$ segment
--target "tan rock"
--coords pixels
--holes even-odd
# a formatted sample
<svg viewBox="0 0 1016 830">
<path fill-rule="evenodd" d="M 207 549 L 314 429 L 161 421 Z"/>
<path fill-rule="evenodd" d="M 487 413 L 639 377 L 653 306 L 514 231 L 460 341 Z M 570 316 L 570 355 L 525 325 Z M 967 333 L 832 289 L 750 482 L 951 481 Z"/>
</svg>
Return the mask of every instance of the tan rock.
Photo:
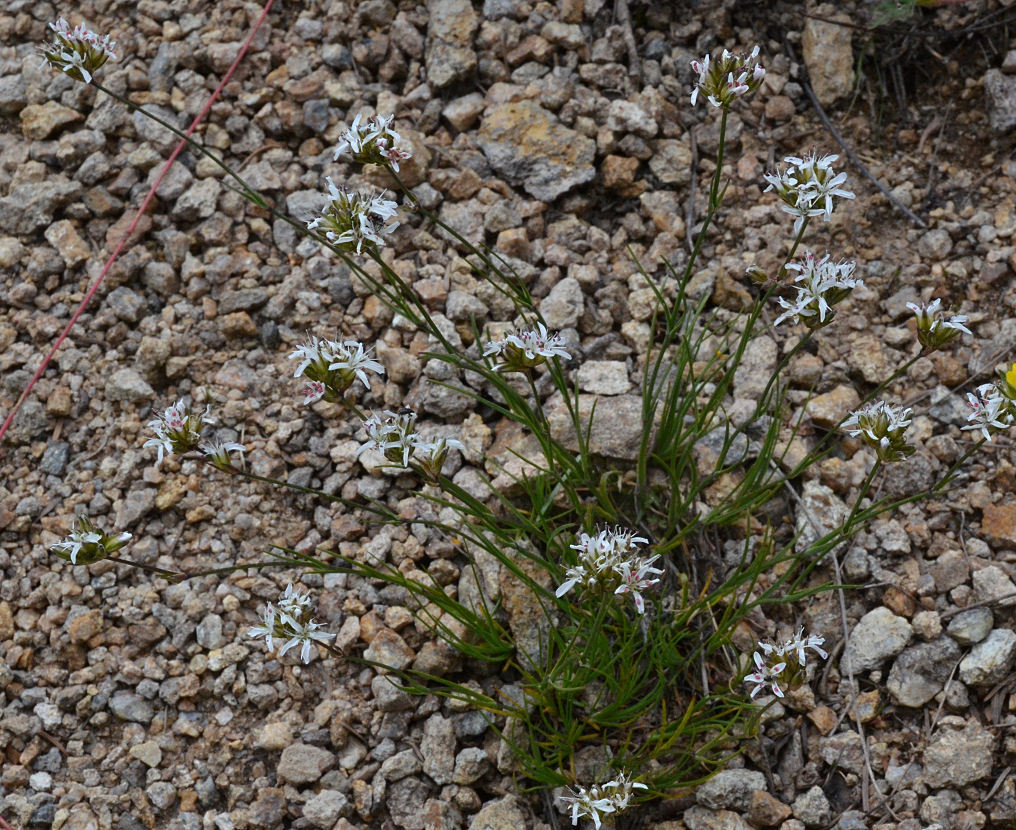
<svg viewBox="0 0 1016 830">
<path fill-rule="evenodd" d="M 858 408 L 860 404 L 859 394 L 853 386 L 839 385 L 829 392 L 813 397 L 808 403 L 806 408 L 808 417 L 817 425 L 827 428 L 834 428 L 854 410 Z"/>
<path fill-rule="evenodd" d="M 20 114 L 22 129 L 26 139 L 33 141 L 45 140 L 66 125 L 84 120 L 84 116 L 78 111 L 51 100 L 41 104 L 32 104 L 25 107 Z"/>
<path fill-rule="evenodd" d="M 748 812 L 748 820 L 751 824 L 764 827 L 777 826 L 791 815 L 792 811 L 790 807 L 763 790 L 757 790 L 753 795 Z"/>
<path fill-rule="evenodd" d="M 982 534 L 989 543 L 999 547 L 1011 548 L 1016 547 L 1016 503 L 1009 502 L 1000 504 L 990 504 L 984 508 L 981 529 Z"/>
<path fill-rule="evenodd" d="M 57 251 L 68 268 L 74 268 L 89 259 L 92 254 L 91 249 L 77 231 L 73 222 L 69 220 L 60 220 L 48 226 L 44 232 L 45 238 Z"/>
<path fill-rule="evenodd" d="M 852 22 L 850 17 L 840 11 L 833 5 L 826 3 L 815 8 L 813 14 L 806 19 L 802 36 L 802 51 L 812 88 L 822 105 L 829 105 L 852 92 L 855 78 L 852 45 Z"/>
</svg>

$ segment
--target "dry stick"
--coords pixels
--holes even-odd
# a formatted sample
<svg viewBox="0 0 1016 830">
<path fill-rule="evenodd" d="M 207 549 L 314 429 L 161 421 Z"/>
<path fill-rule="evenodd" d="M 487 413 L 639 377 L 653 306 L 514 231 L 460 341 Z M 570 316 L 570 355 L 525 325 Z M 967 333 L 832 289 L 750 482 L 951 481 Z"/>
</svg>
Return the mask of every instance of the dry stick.
<svg viewBox="0 0 1016 830">
<path fill-rule="evenodd" d="M 854 152 L 831 122 L 818 100 L 814 92 L 807 81 L 802 81 L 802 85 L 809 98 L 811 103 L 823 124 L 840 146 L 850 160 L 877 188 L 893 205 L 921 228 L 929 227 L 924 221 L 896 199 L 888 189 L 874 177 Z"/>
<path fill-rule="evenodd" d="M 172 152 L 147 194 L 130 225 L 125 232 L 94 283 L 87 293 L 61 334 L 34 374 L 23 392 L 0 426 L 0 441 L 4 435 L 35 384 L 45 371 L 54 355 L 67 337 L 78 319 L 85 309 L 135 230 L 168 170 L 186 145 L 186 141 L 182 138 Z M 204 119 L 246 53 L 252 41 L 272 7 L 274 0 L 267 0 L 260 15 L 232 64 L 201 110 L 186 131 L 188 138 Z"/>
<path fill-rule="evenodd" d="M 615 0 L 614 12 L 616 21 L 621 28 L 628 55 L 629 76 L 636 78 L 640 75 L 640 61 L 636 41 L 632 29 L 630 14 L 626 0 Z"/>
<path fill-rule="evenodd" d="M 0 816 L 0 830 L 13 830 L 13 828 L 4 820 L 2 816 Z"/>
</svg>

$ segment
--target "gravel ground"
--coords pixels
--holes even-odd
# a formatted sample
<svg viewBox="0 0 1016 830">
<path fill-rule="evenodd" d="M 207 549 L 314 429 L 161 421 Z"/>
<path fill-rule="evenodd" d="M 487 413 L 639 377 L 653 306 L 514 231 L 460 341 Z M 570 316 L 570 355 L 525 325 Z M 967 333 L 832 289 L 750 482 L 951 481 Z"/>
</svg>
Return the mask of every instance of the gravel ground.
<svg viewBox="0 0 1016 830">
<path fill-rule="evenodd" d="M 302 407 L 287 354 L 310 333 L 374 341 L 389 378 L 361 398 L 362 407 L 414 406 L 433 430 L 460 436 L 467 449 L 450 471 L 467 490 L 508 455 L 514 437 L 442 385 L 444 365 L 421 361 L 427 340 L 401 324 L 337 262 L 231 192 L 212 164 L 184 153 L 160 189 L 154 208 L 24 406 L 0 454 L 0 814 L 16 828 L 537 828 L 568 820 L 520 793 L 496 736 L 476 713 L 434 697 L 408 698 L 375 672 L 332 657 L 274 659 L 244 633 L 288 579 L 273 572 L 200 578 L 176 585 L 120 564 L 73 567 L 46 553 L 79 512 L 135 536 L 129 555 L 145 564 L 192 570 L 260 559 L 271 542 L 379 558 L 459 584 L 457 550 L 414 525 L 369 529 L 354 515 L 171 459 L 158 468 L 143 444 L 152 414 L 183 397 L 213 400 L 221 439 L 245 442 L 252 471 L 344 495 L 385 498 L 411 518 L 424 510 L 410 477 L 387 477 L 353 458 L 359 434 L 331 404 Z M 916 350 L 907 302 L 940 297 L 975 331 L 948 351 L 918 360 L 886 396 L 914 407 L 919 454 L 885 478 L 885 493 L 923 488 L 967 447 L 964 394 L 1012 357 L 1016 338 L 1016 170 L 1009 131 L 1016 121 L 1016 56 L 1005 51 L 1003 7 L 993 0 L 929 11 L 880 35 L 878 57 L 856 60 L 870 33 L 832 22 L 863 19 L 861 3 L 817 7 L 809 18 L 794 4 L 660 3 L 624 5 L 599 0 L 307 1 L 276 8 L 203 128 L 203 139 L 300 220 L 319 206 L 324 176 L 357 182 L 360 170 L 331 157 L 341 131 L 357 113 L 390 112 L 416 155 L 403 171 L 422 201 L 466 237 L 507 255 L 574 350 L 581 389 L 599 397 L 604 441 L 626 455 L 649 329 L 651 298 L 629 252 L 662 278 L 664 257 L 682 266 L 715 157 L 718 121 L 711 109 L 689 106 L 690 59 L 721 47 L 762 46 L 768 87 L 731 117 L 728 199 L 693 282 L 728 317 L 750 302 L 745 266 L 774 267 L 789 248 L 787 218 L 758 184 L 775 161 L 810 148 L 839 153 L 807 96 L 807 82 L 872 176 L 924 224 L 905 217 L 842 157 L 857 197 L 812 230 L 813 249 L 856 261 L 864 281 L 811 351 L 790 363 L 791 401 L 818 427 L 835 421 Z M 1016 467 L 1004 435 L 977 453 L 948 497 L 907 508 L 876 523 L 839 554 L 844 580 L 865 587 L 822 595 L 778 620 L 763 620 L 744 644 L 799 622 L 827 638 L 832 660 L 814 683 L 771 709 L 759 743 L 696 794 L 645 808 L 637 818 L 660 830 L 757 827 L 975 828 L 1008 826 L 1016 813 L 1015 760 Z M 75 9 L 11 0 L 0 13 L 0 413 L 8 411 L 95 277 L 174 143 L 171 135 L 61 74 L 40 66 L 34 47 L 59 15 L 115 35 L 122 60 L 103 69 L 102 81 L 183 126 L 196 115 L 260 12 L 255 3 L 82 2 Z M 418 631 L 401 592 L 341 576 L 304 578 L 339 644 L 389 663 L 455 672 L 456 657 Z M 506 323 L 511 310 L 474 278 L 455 245 L 411 216 L 395 234 L 389 260 L 469 348 L 471 317 Z M 799 484 L 804 512 L 835 515 L 861 484 L 868 455 L 853 441 Z M 734 407 L 760 393 L 757 383 L 797 338 L 784 327 L 760 339 L 735 383 Z"/>
</svg>

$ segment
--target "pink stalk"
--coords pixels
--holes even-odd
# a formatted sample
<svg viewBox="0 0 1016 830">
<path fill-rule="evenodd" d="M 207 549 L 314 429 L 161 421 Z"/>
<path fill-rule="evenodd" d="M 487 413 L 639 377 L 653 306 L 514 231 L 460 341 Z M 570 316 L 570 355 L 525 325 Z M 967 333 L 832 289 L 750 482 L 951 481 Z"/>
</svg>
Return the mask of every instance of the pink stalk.
<svg viewBox="0 0 1016 830">
<path fill-rule="evenodd" d="M 38 379 L 42 376 L 51 360 L 96 292 L 132 234 L 167 172 L 187 142 L 182 138 L 176 145 L 147 194 L 130 225 L 121 238 L 98 277 L 87 293 L 68 323 L 34 374 L 18 400 L 0 427 L 0 442 Z M 188 138 L 207 115 L 211 107 L 243 58 L 260 27 L 266 18 L 275 0 L 267 0 L 260 15 L 235 59 L 199 113 L 184 133 Z M 10 830 L 9 826 L 0 817 L 0 830 Z"/>
</svg>

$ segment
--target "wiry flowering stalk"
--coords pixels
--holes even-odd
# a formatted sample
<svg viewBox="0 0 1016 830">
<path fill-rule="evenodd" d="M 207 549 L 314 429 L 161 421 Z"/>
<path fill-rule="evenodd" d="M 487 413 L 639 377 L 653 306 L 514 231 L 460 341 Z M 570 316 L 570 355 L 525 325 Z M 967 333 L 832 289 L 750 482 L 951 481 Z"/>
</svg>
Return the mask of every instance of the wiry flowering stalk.
<svg viewBox="0 0 1016 830">
<path fill-rule="evenodd" d="M 407 469 L 411 460 L 416 462 L 427 476 L 436 480 L 440 475 L 445 460 L 450 449 L 464 450 L 463 446 L 459 440 L 442 438 L 432 442 L 425 440 L 415 432 L 417 414 L 407 407 L 395 412 L 387 410 L 380 415 L 374 415 L 362 423 L 368 439 L 357 451 L 357 456 L 369 449 L 377 449 L 393 464 Z"/>
<path fill-rule="evenodd" d="M 123 547 L 131 540 L 132 534 L 128 532 L 109 534 L 94 526 L 86 516 L 79 516 L 75 521 L 72 530 L 64 540 L 53 545 L 48 550 L 74 564 L 88 565 L 106 558 L 110 554 Z"/>
<path fill-rule="evenodd" d="M 964 324 L 969 320 L 966 315 L 947 315 L 940 310 L 941 299 L 933 299 L 927 306 L 919 305 L 915 303 L 907 303 L 907 307 L 915 313 L 916 317 L 918 339 L 921 344 L 929 353 L 943 348 L 953 341 L 961 332 L 973 334 Z"/>
<path fill-rule="evenodd" d="M 565 574 L 565 580 L 556 591 L 556 596 L 561 597 L 577 585 L 586 593 L 598 593 L 631 594 L 638 614 L 644 613 L 644 599 L 641 593 L 660 581 L 652 575 L 663 575 L 663 570 L 651 566 L 660 556 L 644 558 L 638 553 L 638 544 L 649 544 L 646 538 L 637 536 L 631 531 L 619 527 L 603 529 L 593 536 L 583 532 L 579 535 L 579 543 L 569 547 L 578 551 L 578 560 L 575 566 L 568 568 Z"/>
<path fill-rule="evenodd" d="M 855 267 L 853 262 L 832 262 L 828 254 L 817 261 L 812 252 L 806 252 L 803 262 L 788 263 L 787 269 L 797 271 L 795 282 L 798 294 L 793 303 L 781 297 L 777 299 L 785 311 L 773 323 L 777 326 L 788 319 L 795 323 L 803 321 L 809 328 L 817 328 L 830 322 L 836 314 L 831 307 L 844 299 L 854 288 L 863 285 L 863 281 L 852 277 Z"/>
<path fill-rule="evenodd" d="M 732 53 L 725 49 L 719 61 L 713 61 L 708 54 L 701 60 L 691 60 L 691 66 L 698 76 L 696 83 L 691 95 L 691 105 L 695 106 L 700 90 L 714 107 L 728 109 L 737 98 L 745 97 L 755 92 L 761 85 L 765 76 L 765 69 L 758 60 L 759 48 L 757 44 L 749 54 Z"/>
<path fill-rule="evenodd" d="M 201 431 L 204 424 L 215 424 L 214 419 L 210 416 L 211 406 L 207 404 L 204 413 L 191 413 L 181 400 L 176 404 L 169 407 L 147 426 L 155 431 L 157 436 L 146 441 L 144 447 L 155 446 L 158 450 L 157 467 L 162 461 L 165 453 L 183 454 L 197 448 L 202 440 Z"/>
<path fill-rule="evenodd" d="M 828 222 L 834 207 L 833 197 L 853 199 L 855 194 L 840 187 L 846 180 L 846 173 L 836 173 L 830 165 L 838 159 L 838 155 L 819 156 L 813 152 L 802 157 L 786 157 L 787 169 L 763 174 L 768 184 L 764 192 L 774 191 L 784 203 L 780 209 L 795 217 L 794 233 L 799 233 L 806 217 L 823 216 Z"/>
<path fill-rule="evenodd" d="M 397 214 L 397 202 L 383 198 L 385 193 L 374 195 L 337 188 L 330 176 L 325 178 L 329 186 L 329 202 L 324 209 L 322 215 L 308 222 L 306 227 L 311 230 L 322 229 L 325 239 L 334 244 L 361 253 L 364 246 L 374 248 L 385 245 L 384 235 L 394 232 L 399 226 L 399 221 L 391 221 Z"/>
<path fill-rule="evenodd" d="M 370 384 L 367 372 L 383 375 L 385 371 L 384 367 L 370 356 L 364 346 L 358 341 L 349 340 L 341 342 L 319 339 L 314 337 L 310 343 L 300 345 L 289 355 L 290 359 L 301 359 L 293 377 L 303 376 L 309 382 L 304 390 L 305 402 L 309 404 L 321 399 L 332 402 L 341 400 L 346 390 L 358 379 L 369 391 Z"/>
<path fill-rule="evenodd" d="M 749 695 L 753 698 L 768 685 L 776 697 L 783 698 L 786 690 L 798 687 L 803 680 L 808 649 L 813 650 L 823 659 L 827 659 L 829 654 L 821 648 L 825 638 L 815 635 L 804 636 L 803 628 L 797 631 L 795 637 L 778 644 L 760 642 L 753 656 L 755 671 L 745 677 L 745 682 L 755 684 Z"/>
<path fill-rule="evenodd" d="M 100 36 L 80 24 L 72 29 L 65 19 L 61 18 L 55 23 L 50 23 L 49 27 L 55 34 L 53 43 L 40 48 L 45 62 L 56 67 L 73 79 L 87 83 L 91 82 L 93 73 L 100 68 L 110 59 L 117 60 L 115 51 L 116 43 L 110 40 L 110 35 Z"/>
<path fill-rule="evenodd" d="M 548 358 L 559 357 L 569 360 L 571 355 L 564 349 L 564 341 L 560 334 L 550 335 L 544 324 L 538 322 L 535 329 L 529 330 L 520 330 L 501 339 L 488 342 L 483 353 L 484 357 L 496 355 L 499 359 L 498 369 L 507 372 L 525 372 L 545 362 Z"/>
<path fill-rule="evenodd" d="M 606 817 L 623 811 L 628 807 L 635 789 L 648 790 L 648 785 L 631 780 L 628 772 L 621 772 L 615 780 L 588 788 L 580 787 L 576 790 L 571 790 L 572 795 L 559 796 L 559 801 L 570 806 L 573 826 L 577 825 L 580 818 L 587 818 L 593 821 L 595 828 L 599 830 Z"/>
<path fill-rule="evenodd" d="M 269 651 L 274 651 L 276 639 L 285 640 L 279 651 L 279 657 L 284 656 L 290 649 L 300 646 L 300 658 L 305 663 L 309 663 L 311 658 L 311 646 L 315 643 L 326 644 L 337 635 L 319 630 L 324 626 L 309 617 L 310 598 L 295 589 L 291 583 L 276 606 L 268 604 L 263 615 L 263 624 L 248 629 L 248 637 L 264 637 Z"/>
<path fill-rule="evenodd" d="M 971 410 L 967 420 L 971 422 L 961 428 L 965 430 L 979 430 L 987 441 L 991 441 L 993 434 L 1010 428 L 1016 419 L 1016 405 L 1013 400 L 1002 393 L 994 384 L 988 383 L 977 387 L 976 394 L 968 393 L 968 405 Z M 1006 383 L 1012 384 L 1012 380 L 1016 380 L 1016 373 L 1012 368 L 1006 376 Z"/>
<path fill-rule="evenodd" d="M 912 409 L 892 406 L 884 401 L 879 401 L 867 405 L 851 413 L 848 419 L 843 422 L 843 428 L 848 430 L 851 437 L 861 436 L 863 441 L 874 450 L 881 462 L 896 462 L 908 457 L 916 451 L 915 447 L 906 443 L 905 433 L 912 421 Z"/>
<path fill-rule="evenodd" d="M 400 170 L 399 163 L 411 158 L 411 153 L 401 147 L 401 136 L 390 127 L 395 115 L 383 116 L 374 114 L 361 126 L 361 114 L 355 117 L 350 128 L 343 135 L 343 139 L 334 152 L 336 162 L 343 153 L 350 152 L 356 161 L 363 163 L 382 164 L 389 163 L 396 172 Z"/>
</svg>

